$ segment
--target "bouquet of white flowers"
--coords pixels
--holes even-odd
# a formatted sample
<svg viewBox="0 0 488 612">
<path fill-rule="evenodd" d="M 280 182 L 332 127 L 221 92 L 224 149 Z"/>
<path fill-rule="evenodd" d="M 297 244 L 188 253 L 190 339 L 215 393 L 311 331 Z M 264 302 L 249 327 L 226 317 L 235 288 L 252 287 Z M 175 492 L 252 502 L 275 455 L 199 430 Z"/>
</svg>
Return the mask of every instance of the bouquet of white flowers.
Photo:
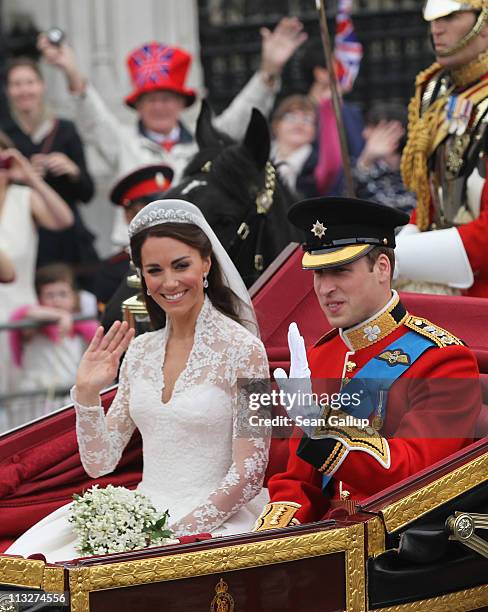
<svg viewBox="0 0 488 612">
<path fill-rule="evenodd" d="M 73 495 L 73 501 L 68 519 L 77 535 L 77 551 L 84 555 L 97 555 L 121 552 L 176 542 L 172 539 L 173 533 L 166 527 L 169 515 L 168 510 L 161 516 L 142 492 L 129 490 L 123 487 L 109 485 L 104 489 L 95 484 L 82 495 Z"/>
</svg>

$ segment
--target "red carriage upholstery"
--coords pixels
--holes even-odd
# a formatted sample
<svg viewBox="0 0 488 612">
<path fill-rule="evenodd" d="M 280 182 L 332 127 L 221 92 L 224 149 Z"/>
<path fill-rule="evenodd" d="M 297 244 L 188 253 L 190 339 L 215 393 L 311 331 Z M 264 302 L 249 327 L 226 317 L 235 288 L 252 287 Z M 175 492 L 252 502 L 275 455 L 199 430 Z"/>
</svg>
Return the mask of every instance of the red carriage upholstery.
<svg viewBox="0 0 488 612">
<path fill-rule="evenodd" d="M 115 473 L 95 479 L 89 477 L 81 465 L 76 438 L 74 408 L 68 408 L 0 437 L 0 553 L 19 535 L 42 518 L 64 504 L 70 501 L 73 493 L 82 491 L 97 483 L 101 485 L 114 484 L 133 488 L 140 481 L 142 466 L 140 447 L 140 436 L 136 433 L 131 440 Z M 103 404 L 107 409 L 115 394 L 115 389 L 104 395 Z"/>
<path fill-rule="evenodd" d="M 52 511 L 69 501 L 73 493 L 82 491 L 97 482 L 105 486 L 108 482 L 133 488 L 140 479 L 141 469 L 140 437 L 135 433 L 115 473 L 96 479 L 88 478 L 81 465 L 76 442 L 74 409 L 69 408 L 0 437 L 0 552 L 29 527 Z M 277 366 L 289 367 L 287 332 L 290 321 L 297 321 L 307 344 L 311 344 L 329 328 L 316 300 L 312 286 L 312 274 L 300 270 L 301 251 L 293 247 L 282 256 L 275 266 L 251 290 L 261 330 L 261 335 L 267 349 L 272 371 Z M 434 321 L 464 339 L 473 349 L 477 356 L 486 400 L 488 404 L 488 299 L 405 294 L 401 297 L 410 311 Z M 288 438 L 273 438 L 266 478 L 285 468 L 288 454 Z M 488 435 L 488 408 L 479 421 L 479 437 Z M 113 390 L 104 396 L 103 403 L 107 408 L 115 394 Z"/>
</svg>

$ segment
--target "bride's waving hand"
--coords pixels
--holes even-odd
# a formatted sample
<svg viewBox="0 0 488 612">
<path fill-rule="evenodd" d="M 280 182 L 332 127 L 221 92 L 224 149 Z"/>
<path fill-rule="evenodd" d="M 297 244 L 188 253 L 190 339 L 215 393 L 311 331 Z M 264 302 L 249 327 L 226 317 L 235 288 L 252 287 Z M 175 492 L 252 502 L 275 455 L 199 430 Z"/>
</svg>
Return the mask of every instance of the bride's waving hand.
<svg viewBox="0 0 488 612">
<path fill-rule="evenodd" d="M 120 359 L 127 349 L 134 335 L 134 330 L 129 328 L 126 322 L 116 321 L 106 334 L 103 333 L 103 327 L 99 327 L 96 333 L 81 360 L 78 369 L 76 382 L 77 400 L 83 405 L 93 405 L 98 403 L 99 393 L 113 382 L 117 375 Z"/>
</svg>

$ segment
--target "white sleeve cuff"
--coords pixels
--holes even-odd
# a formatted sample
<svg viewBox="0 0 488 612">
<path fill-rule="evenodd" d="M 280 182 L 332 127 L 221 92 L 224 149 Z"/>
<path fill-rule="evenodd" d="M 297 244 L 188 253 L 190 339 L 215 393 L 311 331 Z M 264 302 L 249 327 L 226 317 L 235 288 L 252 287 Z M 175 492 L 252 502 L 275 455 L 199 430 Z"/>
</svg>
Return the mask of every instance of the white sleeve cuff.
<svg viewBox="0 0 488 612">
<path fill-rule="evenodd" d="M 74 385 L 70 390 L 70 397 L 76 408 L 81 408 L 79 409 L 86 410 L 99 411 L 102 406 L 101 405 L 100 396 L 98 405 L 86 406 L 79 403 L 76 396 L 76 385 Z"/>
<path fill-rule="evenodd" d="M 444 284 L 454 288 L 463 289 L 470 288 L 474 281 L 473 273 L 462 240 L 456 228 L 415 233 L 409 232 L 405 235 L 401 232 L 396 239 L 397 246 L 395 250 L 398 278 L 414 281 Z"/>
</svg>

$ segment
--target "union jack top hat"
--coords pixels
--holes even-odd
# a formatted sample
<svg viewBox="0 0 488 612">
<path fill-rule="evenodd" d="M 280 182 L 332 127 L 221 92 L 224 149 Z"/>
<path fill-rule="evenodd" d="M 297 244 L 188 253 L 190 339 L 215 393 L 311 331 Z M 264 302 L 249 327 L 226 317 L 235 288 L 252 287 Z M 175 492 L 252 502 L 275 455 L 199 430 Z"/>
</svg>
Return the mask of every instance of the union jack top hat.
<svg viewBox="0 0 488 612">
<path fill-rule="evenodd" d="M 172 47 L 154 41 L 145 44 L 133 51 L 127 58 L 127 65 L 134 90 L 125 100 L 127 105 L 134 107 L 137 100 L 142 94 L 160 90 L 170 91 L 181 95 L 185 98 L 186 106 L 190 106 L 195 100 L 196 92 L 185 87 L 185 81 L 191 63 L 192 57 L 189 53 L 177 47 Z"/>
</svg>

